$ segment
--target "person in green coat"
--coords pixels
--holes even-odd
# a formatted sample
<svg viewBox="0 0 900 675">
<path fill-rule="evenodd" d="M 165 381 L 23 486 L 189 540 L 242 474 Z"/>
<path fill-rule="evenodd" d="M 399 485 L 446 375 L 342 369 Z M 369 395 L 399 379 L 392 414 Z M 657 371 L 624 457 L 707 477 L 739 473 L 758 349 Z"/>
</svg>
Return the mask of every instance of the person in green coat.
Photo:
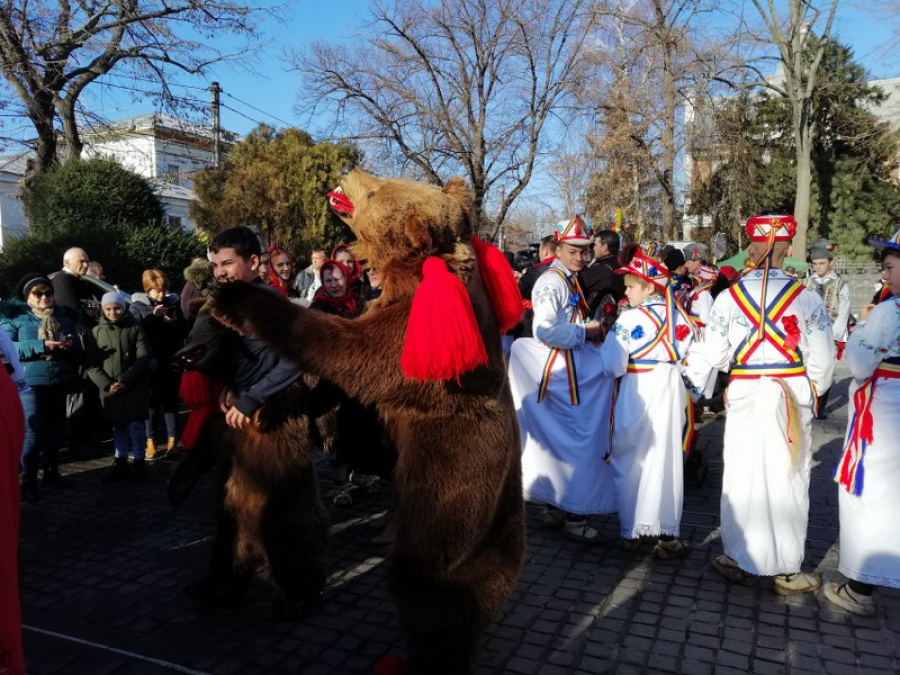
<svg viewBox="0 0 900 675">
<path fill-rule="evenodd" d="M 131 473 L 128 463 L 129 441 L 134 455 L 134 471 L 137 478 L 143 477 L 145 465 L 146 435 L 145 423 L 149 404 L 149 389 L 148 370 L 150 355 L 144 330 L 134 317 L 126 311 L 126 301 L 119 292 L 105 293 L 101 301 L 103 316 L 91 332 L 89 377 L 100 390 L 101 402 L 112 427 L 115 450 L 115 458 L 111 470 L 104 478 L 104 482 L 114 482 L 128 478 Z"/>
</svg>

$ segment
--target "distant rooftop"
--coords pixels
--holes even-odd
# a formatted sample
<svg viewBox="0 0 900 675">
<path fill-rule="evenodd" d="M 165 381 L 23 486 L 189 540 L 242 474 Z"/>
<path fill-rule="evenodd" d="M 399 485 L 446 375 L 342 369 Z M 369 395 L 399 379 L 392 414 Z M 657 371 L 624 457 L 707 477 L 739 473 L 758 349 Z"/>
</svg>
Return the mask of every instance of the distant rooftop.
<svg viewBox="0 0 900 675">
<path fill-rule="evenodd" d="M 150 113 L 104 123 L 98 122 L 83 126 L 82 135 L 86 138 L 124 132 L 129 133 L 150 133 L 161 130 L 172 131 L 196 137 L 207 139 L 213 139 L 212 125 L 200 124 L 172 116 L 159 113 Z M 220 132 L 222 141 L 236 143 L 240 138 L 238 134 L 221 128 Z"/>
</svg>

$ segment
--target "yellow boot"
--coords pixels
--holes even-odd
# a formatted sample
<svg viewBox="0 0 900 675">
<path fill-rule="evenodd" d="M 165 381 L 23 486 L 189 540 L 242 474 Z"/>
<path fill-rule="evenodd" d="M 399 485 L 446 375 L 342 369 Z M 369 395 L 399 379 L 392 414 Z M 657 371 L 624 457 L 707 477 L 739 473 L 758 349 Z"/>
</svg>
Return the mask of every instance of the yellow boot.
<svg viewBox="0 0 900 675">
<path fill-rule="evenodd" d="M 154 460 L 157 456 L 157 451 L 154 439 L 148 437 L 146 444 L 146 451 L 145 456 L 146 460 Z"/>
<path fill-rule="evenodd" d="M 166 453 L 168 454 L 174 452 L 176 449 L 176 437 L 168 437 L 166 448 Z"/>
</svg>

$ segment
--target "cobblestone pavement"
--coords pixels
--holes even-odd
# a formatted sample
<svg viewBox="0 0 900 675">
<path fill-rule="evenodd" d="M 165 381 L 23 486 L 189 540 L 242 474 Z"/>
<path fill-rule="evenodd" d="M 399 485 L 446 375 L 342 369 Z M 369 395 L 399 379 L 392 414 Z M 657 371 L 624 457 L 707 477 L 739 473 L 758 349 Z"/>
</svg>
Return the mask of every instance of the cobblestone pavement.
<svg viewBox="0 0 900 675">
<path fill-rule="evenodd" d="M 387 653 L 405 653 L 387 586 L 385 547 L 371 543 L 387 501 L 379 496 L 344 508 L 332 507 L 333 532 L 327 566 L 330 575 L 324 608 L 300 623 L 275 622 L 269 618 L 270 591 L 257 581 L 240 610 L 210 610 L 192 604 L 180 589 L 203 574 L 212 530 L 212 481 L 207 475 L 182 507 L 172 508 L 165 498 L 166 459 L 153 464 L 148 482 L 101 486 L 100 477 L 110 463 L 106 457 L 68 462 L 62 470 L 76 482 L 74 490 L 44 490 L 42 502 L 22 508 L 21 581 L 28 672 L 34 675 L 159 675 L 173 672 L 253 675 L 291 673 L 310 675 L 373 673 L 375 659 Z M 699 435 L 709 471 L 704 486 L 686 490 L 682 533 L 694 546 L 688 558 L 670 562 L 654 560 L 649 545 L 629 553 L 613 544 L 590 547 L 564 539 L 556 532 L 541 529 L 539 510 L 529 505 L 527 562 L 514 594 L 487 632 L 475 671 L 479 675 L 502 673 L 552 675 L 568 673 L 801 674 L 900 673 L 900 591 L 880 588 L 876 593 L 877 616 L 867 619 L 835 610 L 815 595 L 785 598 L 773 594 L 770 579 L 751 579 L 746 585 L 729 585 L 709 565 L 709 558 L 721 552 L 717 529 L 721 480 L 721 441 L 724 421 L 707 422 Z M 828 579 L 837 579 L 837 489 L 831 478 L 846 421 L 846 371 L 832 394 L 829 420 L 814 423 L 814 463 L 806 567 L 817 569 Z M 598 517 L 594 522 L 613 540 L 618 529 L 615 517 Z"/>
</svg>

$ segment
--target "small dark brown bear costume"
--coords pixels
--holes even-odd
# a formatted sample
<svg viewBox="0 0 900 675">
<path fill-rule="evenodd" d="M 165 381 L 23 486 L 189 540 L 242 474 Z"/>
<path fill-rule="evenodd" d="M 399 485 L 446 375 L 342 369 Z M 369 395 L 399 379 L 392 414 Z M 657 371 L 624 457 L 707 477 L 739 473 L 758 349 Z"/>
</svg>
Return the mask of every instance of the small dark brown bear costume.
<svg viewBox="0 0 900 675">
<path fill-rule="evenodd" d="M 471 242 L 472 205 L 464 181 L 454 178 L 443 189 L 411 181 L 378 179 L 356 168 L 342 176 L 340 186 L 353 211 L 340 214 L 358 237 L 356 253 L 382 272 L 384 294 L 359 318 L 348 320 L 308 310 L 242 283 L 224 286 L 211 311 L 220 321 L 269 342 L 277 352 L 332 382 L 365 404 L 374 404 L 396 444 L 397 532 L 392 554 L 392 586 L 410 654 L 407 672 L 431 675 L 469 673 L 483 629 L 511 592 L 523 565 L 525 542 L 519 434 L 505 369 L 497 318 L 479 271 Z M 466 287 L 489 362 L 447 381 L 423 381 L 404 377 L 400 364 L 414 294 L 421 281 L 424 260 L 439 255 Z"/>
</svg>

